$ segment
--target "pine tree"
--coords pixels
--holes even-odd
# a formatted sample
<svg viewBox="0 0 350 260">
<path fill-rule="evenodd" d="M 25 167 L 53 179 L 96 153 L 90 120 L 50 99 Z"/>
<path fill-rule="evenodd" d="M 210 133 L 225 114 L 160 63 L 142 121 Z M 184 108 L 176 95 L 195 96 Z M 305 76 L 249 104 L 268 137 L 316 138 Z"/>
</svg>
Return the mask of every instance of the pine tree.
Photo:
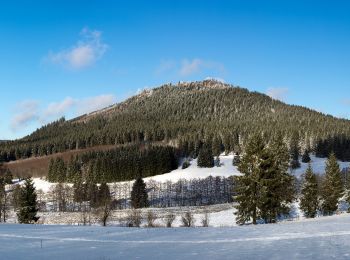
<svg viewBox="0 0 350 260">
<path fill-rule="evenodd" d="M 236 152 L 234 156 L 233 157 L 233 163 L 232 161 L 233 166 L 237 166 L 236 167 L 239 165 L 240 161 L 240 155 Z"/>
<path fill-rule="evenodd" d="M 109 188 L 107 184 L 106 183 L 102 183 L 99 188 L 98 191 L 98 204 L 102 206 L 110 203 L 111 201 L 111 197 Z"/>
<path fill-rule="evenodd" d="M 305 173 L 302 189 L 301 191 L 300 208 L 303 212 L 306 218 L 314 218 L 316 215 L 318 207 L 318 184 L 316 176 L 313 172 L 312 169 L 311 164 L 309 164 L 307 169 Z"/>
<path fill-rule="evenodd" d="M 36 216 L 38 210 L 37 205 L 37 196 L 35 190 L 34 184 L 30 178 L 26 178 L 24 185 L 21 189 L 20 192 L 20 203 L 19 210 L 17 213 L 17 215 L 19 223 L 22 223 L 27 224 L 36 222 L 39 219 Z"/>
<path fill-rule="evenodd" d="M 260 201 L 260 194 L 261 190 L 260 183 L 260 175 L 261 171 L 260 166 L 261 158 L 265 148 L 263 141 L 260 135 L 253 135 L 248 142 L 243 155 L 240 163 L 237 169 L 243 174 L 238 176 L 234 176 L 234 184 L 235 194 L 234 201 L 238 203 L 236 207 L 237 211 L 235 214 L 237 223 L 238 224 L 242 225 L 251 220 L 253 224 L 257 224 L 258 213 L 258 209 Z"/>
<path fill-rule="evenodd" d="M 288 167 L 289 157 L 288 150 L 284 142 L 281 134 L 277 134 L 269 146 L 264 151 L 262 154 L 262 160 L 260 166 L 261 169 L 260 184 L 262 188 L 260 202 L 260 216 L 268 223 L 276 222 L 278 217 L 289 213 L 289 205 L 295 199 L 294 178 L 288 172 Z"/>
<path fill-rule="evenodd" d="M 212 146 L 213 155 L 215 156 L 219 156 L 221 152 L 221 140 L 217 137 L 213 139 Z"/>
<path fill-rule="evenodd" d="M 311 160 L 309 153 L 309 151 L 307 150 L 305 150 L 302 156 L 302 162 L 305 163 L 309 163 Z"/>
<path fill-rule="evenodd" d="M 140 177 L 136 179 L 133 185 L 131 193 L 131 201 L 132 207 L 136 209 L 139 208 L 143 208 L 148 207 L 149 203 L 148 200 L 148 196 L 145 183 L 141 177 Z"/>
<path fill-rule="evenodd" d="M 197 165 L 202 168 L 210 168 L 214 167 L 214 159 L 211 148 L 208 145 L 204 144 L 199 151 Z"/>
<path fill-rule="evenodd" d="M 325 215 L 331 215 L 337 210 L 338 206 L 338 200 L 342 197 L 343 191 L 343 186 L 341 176 L 341 172 L 335 154 L 331 153 L 327 161 L 326 166 L 325 173 L 325 177 L 324 181 L 322 185 L 322 194 L 321 192 L 322 200 L 322 210 Z"/>
<path fill-rule="evenodd" d="M 291 161 L 290 164 L 291 168 L 294 169 L 300 168 L 299 155 L 299 134 L 296 132 L 294 132 L 291 139 L 290 148 Z"/>
</svg>

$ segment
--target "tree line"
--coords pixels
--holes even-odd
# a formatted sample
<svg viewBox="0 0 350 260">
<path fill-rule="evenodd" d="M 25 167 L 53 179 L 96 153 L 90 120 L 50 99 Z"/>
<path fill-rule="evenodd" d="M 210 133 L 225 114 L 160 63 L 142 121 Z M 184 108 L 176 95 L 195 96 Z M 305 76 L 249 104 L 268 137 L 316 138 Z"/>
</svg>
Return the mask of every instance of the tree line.
<svg viewBox="0 0 350 260">
<path fill-rule="evenodd" d="M 74 183 L 78 181 L 92 183 L 126 181 L 134 179 L 138 177 L 143 177 L 143 178 L 170 172 L 178 167 L 178 155 L 175 148 L 167 146 L 144 146 L 140 148 L 138 145 L 117 148 L 107 151 L 101 151 L 84 153 L 71 158 L 69 162 L 65 163 L 63 159 L 59 157 L 50 161 L 47 177 L 48 181 L 63 183 L 63 182 Z"/>
<path fill-rule="evenodd" d="M 340 199 L 345 195 L 346 201 L 350 204 L 350 178 L 347 177 L 348 169 L 343 174 L 337 161 L 335 153 L 330 154 L 326 163 L 325 174 L 322 176 L 315 176 L 310 163 L 307 170 L 303 175 L 300 182 L 293 176 L 288 173 L 288 166 L 290 163 L 290 156 L 281 136 L 268 143 L 264 142 L 263 138 L 259 135 L 255 135 L 249 141 L 245 150 L 238 164 L 238 168 L 243 175 L 238 176 L 234 176 L 234 200 L 237 204 L 236 218 L 237 224 L 251 223 L 256 224 L 260 221 L 267 223 L 275 223 L 281 218 L 288 215 L 291 209 L 292 203 L 299 199 L 301 210 L 306 217 L 313 218 L 319 214 L 326 215 L 333 215 L 338 209 Z"/>
</svg>

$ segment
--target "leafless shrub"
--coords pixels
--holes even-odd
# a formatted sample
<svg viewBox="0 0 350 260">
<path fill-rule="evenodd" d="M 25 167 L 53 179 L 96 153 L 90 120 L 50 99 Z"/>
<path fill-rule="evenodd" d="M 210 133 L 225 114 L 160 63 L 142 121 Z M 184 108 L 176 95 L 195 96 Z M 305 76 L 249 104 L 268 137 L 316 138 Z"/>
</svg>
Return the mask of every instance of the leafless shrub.
<svg viewBox="0 0 350 260">
<path fill-rule="evenodd" d="M 208 212 L 205 212 L 202 217 L 201 220 L 202 227 L 209 227 L 210 217 Z"/>
<path fill-rule="evenodd" d="M 195 220 L 193 214 L 189 211 L 188 211 L 184 213 L 181 218 L 183 228 L 184 227 L 192 227 L 194 224 Z"/>
<path fill-rule="evenodd" d="M 140 227 L 142 220 L 142 218 L 140 210 L 132 209 L 134 210 L 130 210 L 127 216 L 127 226 L 130 227 Z"/>
<path fill-rule="evenodd" d="M 158 217 L 153 211 L 149 210 L 147 213 L 147 227 L 155 227 L 155 222 Z"/>
<path fill-rule="evenodd" d="M 170 212 L 166 214 L 163 218 L 164 224 L 165 222 L 166 227 L 171 228 L 174 221 L 176 217 L 177 216 L 173 213 Z"/>
</svg>

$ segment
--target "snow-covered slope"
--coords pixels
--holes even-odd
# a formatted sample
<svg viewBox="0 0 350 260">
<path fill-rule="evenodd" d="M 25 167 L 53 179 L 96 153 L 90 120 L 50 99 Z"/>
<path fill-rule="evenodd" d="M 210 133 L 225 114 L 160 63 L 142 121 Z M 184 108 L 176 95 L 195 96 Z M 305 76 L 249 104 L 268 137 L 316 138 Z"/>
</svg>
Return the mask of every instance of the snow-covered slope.
<svg viewBox="0 0 350 260">
<path fill-rule="evenodd" d="M 168 173 L 151 177 L 145 178 L 145 181 L 156 180 L 154 181 L 163 182 L 170 181 L 175 182 L 181 179 L 185 179 L 188 180 L 197 178 L 205 178 L 209 176 L 217 177 L 215 176 L 228 177 L 234 175 L 239 175 L 240 173 L 237 168 L 232 165 L 233 156 L 232 154 L 226 155 L 222 154 L 220 157 L 221 167 L 205 168 L 201 168 L 197 167 L 197 159 L 192 160 L 190 166 L 185 169 L 179 168 Z M 312 167 L 315 173 L 322 174 L 324 173 L 327 159 L 325 158 L 318 158 L 314 156 L 311 156 L 312 161 L 311 162 Z M 52 184 L 42 179 L 38 178 L 34 178 L 34 182 L 37 189 L 40 189 L 47 193 L 53 184 Z M 308 165 L 307 163 L 301 163 L 301 168 L 294 170 L 290 170 L 293 175 L 299 177 L 305 172 Z M 339 162 L 340 168 L 342 169 L 350 166 L 349 162 Z"/>
<path fill-rule="evenodd" d="M 154 179 L 152 180 L 163 182 L 169 180 L 174 182 L 180 179 L 186 179 L 188 180 L 198 178 L 205 178 L 211 176 L 215 177 L 218 176 L 227 177 L 240 174 L 237 168 L 232 165 L 233 158 L 232 154 L 226 156 L 221 154 L 220 159 L 221 167 L 205 168 L 201 168 L 197 167 L 197 159 L 193 159 L 190 163 L 192 164 L 188 168 L 184 169 L 180 167 L 177 169 L 168 173 L 147 178 L 144 180 Z"/>
<path fill-rule="evenodd" d="M 58 226 L 36 225 L 0 225 L 0 250 L 2 259 L 103 259 L 239 259 L 350 259 L 350 214 L 296 222 L 285 222 L 278 224 L 224 228 L 160 228 L 148 229 L 108 227 L 104 228 L 93 226 Z"/>
<path fill-rule="evenodd" d="M 313 169 L 314 173 L 319 174 L 323 174 L 325 171 L 326 164 L 327 158 L 318 158 L 312 155 L 311 157 L 310 155 L 312 162 L 311 160 L 311 165 Z M 295 176 L 300 177 L 306 170 L 308 166 L 308 164 L 306 163 L 301 163 L 301 167 L 295 170 L 291 171 Z M 342 169 L 350 166 L 349 162 L 344 162 L 338 161 L 341 170 Z"/>
</svg>

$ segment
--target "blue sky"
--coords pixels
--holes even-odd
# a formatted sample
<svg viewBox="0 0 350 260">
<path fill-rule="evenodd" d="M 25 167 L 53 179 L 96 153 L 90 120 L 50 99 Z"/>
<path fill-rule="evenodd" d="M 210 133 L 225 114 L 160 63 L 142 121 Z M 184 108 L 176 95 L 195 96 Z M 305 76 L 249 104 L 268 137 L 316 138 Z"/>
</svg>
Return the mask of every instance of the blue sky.
<svg viewBox="0 0 350 260">
<path fill-rule="evenodd" d="M 0 130 L 0 139 L 12 139 L 21 137 L 41 126 L 64 115 L 69 118 L 121 101 L 143 88 L 156 86 L 169 82 L 200 80 L 210 77 L 220 78 L 229 83 L 272 95 L 288 103 L 306 106 L 340 117 L 350 117 L 350 97 L 350 6 L 349 1 L 202 1 L 102 1 L 62 1 L 9 1 L 0 5 L 0 87 L 1 91 Z"/>
</svg>

